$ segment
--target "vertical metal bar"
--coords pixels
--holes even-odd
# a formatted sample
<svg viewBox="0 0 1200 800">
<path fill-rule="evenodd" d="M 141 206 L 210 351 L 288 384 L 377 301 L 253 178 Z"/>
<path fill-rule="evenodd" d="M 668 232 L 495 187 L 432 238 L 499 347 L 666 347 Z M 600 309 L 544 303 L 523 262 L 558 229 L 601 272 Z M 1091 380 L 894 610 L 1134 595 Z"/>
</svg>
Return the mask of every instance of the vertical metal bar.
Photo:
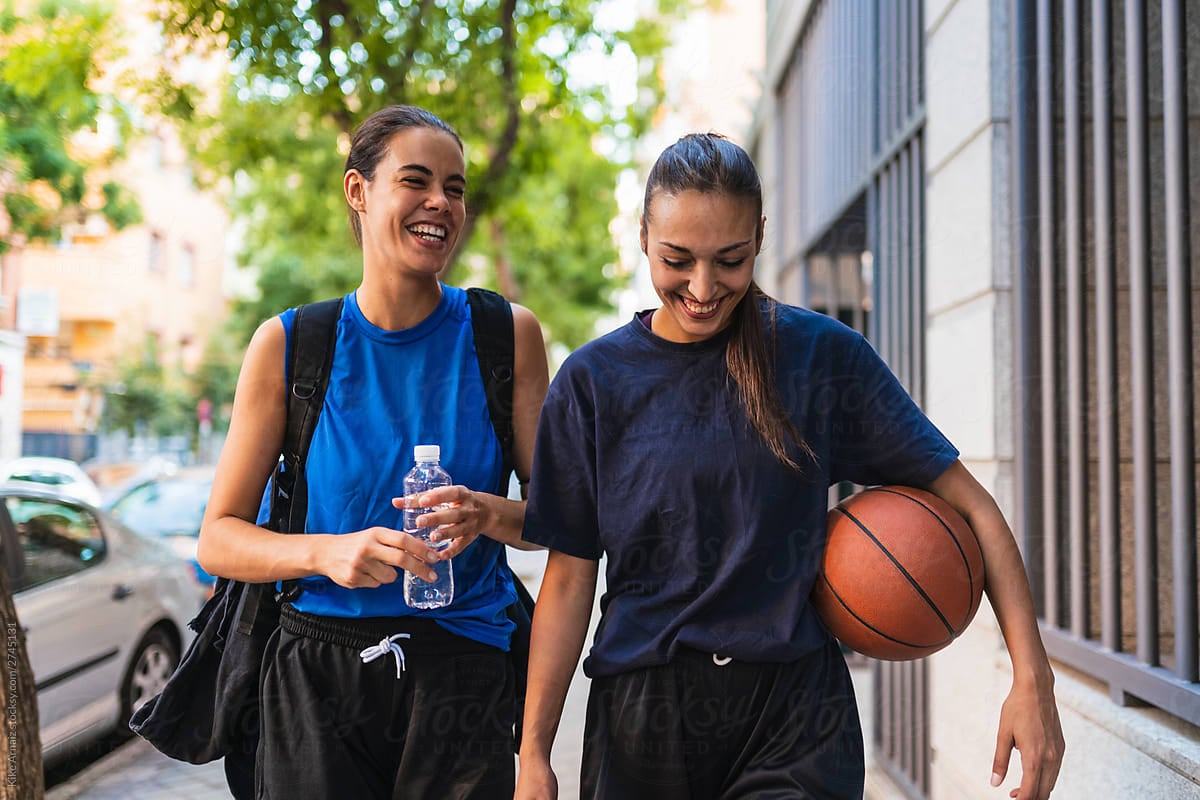
<svg viewBox="0 0 1200 800">
<path fill-rule="evenodd" d="M 895 677 L 895 671 L 890 669 L 891 663 L 884 663 L 879 666 L 883 676 L 885 705 L 883 726 L 885 731 L 884 752 L 887 759 L 895 761 L 898 738 L 895 729 L 897 696 Z"/>
<path fill-rule="evenodd" d="M 910 251 L 911 241 L 911 216 L 909 204 L 910 193 L 909 184 L 910 180 L 909 153 L 906 147 L 898 155 L 897 198 L 898 236 L 896 285 L 898 301 L 898 321 L 899 333 L 896 343 L 897 355 L 895 366 L 903 384 L 911 393 L 911 349 L 913 338 L 913 328 L 911 310 L 911 285 L 910 281 L 911 263 Z"/>
<path fill-rule="evenodd" d="M 893 20 L 894 24 L 890 32 L 892 40 L 891 50 L 892 58 L 889 76 L 892 87 L 892 101 L 891 106 L 892 114 L 890 139 L 894 141 L 897 132 L 901 129 L 904 118 L 904 89 L 902 77 L 903 73 L 904 57 L 903 51 L 905 3 L 901 0 L 894 0 Z"/>
<path fill-rule="evenodd" d="M 1137 622 L 1137 656 L 1147 665 L 1159 665 L 1157 583 L 1157 551 L 1155 487 L 1154 406 L 1153 392 L 1154 354 L 1152 336 L 1153 317 L 1149 235 L 1149 175 L 1146 28 L 1146 13 L 1143 0 L 1128 0 L 1125 7 L 1128 161 L 1128 208 L 1130 293 L 1130 343 L 1132 395 L 1131 416 L 1132 425 L 1135 580 L 1135 595 Z"/>
<path fill-rule="evenodd" d="M 816 4 L 805 45 L 811 56 L 814 67 L 811 71 L 812 103 L 812 113 L 808 120 L 827 120 L 826 94 L 830 83 L 828 54 L 824 47 L 825 42 L 820 24 L 828 9 L 828 4 Z M 825 218 L 830 187 L 827 143 L 829 139 L 827 125 L 812 125 L 814 137 L 814 146 L 808 174 L 813 177 L 812 207 L 814 211 L 804 241 L 809 242 Z"/>
<path fill-rule="evenodd" d="M 878 81 L 880 86 L 880 119 L 878 145 L 880 151 L 885 149 L 891 137 L 893 92 L 894 61 L 892 51 L 894 36 L 894 2 L 884 2 L 877 5 L 880 23 L 878 27 L 880 40 Z"/>
<path fill-rule="evenodd" d="M 1041 407 L 1041 434 L 1042 555 L 1044 566 L 1043 613 L 1046 620 L 1057 628 L 1062 625 L 1061 589 L 1059 579 L 1062 555 L 1060 547 L 1058 416 L 1058 337 L 1056 333 L 1057 306 L 1055 169 L 1054 50 L 1051 0 L 1037 0 L 1037 67 L 1037 155 L 1039 271 L 1040 341 Z"/>
<path fill-rule="evenodd" d="M 902 715 L 902 722 L 904 726 L 902 737 L 902 747 L 900 763 L 905 774 L 911 776 L 914 759 L 914 738 L 911 734 L 911 727 L 913 719 L 913 670 L 914 662 L 897 662 L 897 668 L 901 679 Z"/>
<path fill-rule="evenodd" d="M 892 363 L 890 349 L 895 338 L 894 286 L 893 282 L 894 268 L 894 224 L 893 220 L 894 204 L 892 195 L 893 185 L 890 165 L 883 169 L 880 175 L 881 186 L 880 199 L 880 215 L 882 223 L 882 245 L 881 258 L 876 261 L 876 275 L 881 288 L 880 328 L 882 337 L 878 345 L 880 353 L 888 364 Z"/>
<path fill-rule="evenodd" d="M 1093 191 L 1094 195 L 1093 219 L 1095 256 L 1096 362 L 1098 478 L 1096 504 L 1098 513 L 1102 644 L 1114 652 L 1122 651 L 1121 588 L 1121 547 L 1119 535 L 1120 499 L 1116 338 L 1117 309 L 1116 302 L 1113 125 L 1112 36 L 1109 0 L 1092 0 Z"/>
<path fill-rule="evenodd" d="M 860 37 L 865 57 L 862 60 L 862 75 L 864 82 L 863 101 L 860 105 L 860 126 L 862 131 L 860 145 L 864 173 L 868 170 L 876 150 L 876 129 L 879 114 L 877 73 L 878 69 L 878 53 L 877 49 L 878 33 L 875 23 L 877 16 L 877 4 L 872 0 L 864 0 L 864 5 Z"/>
<path fill-rule="evenodd" d="M 924 60 L 924 30 L 923 26 L 924 16 L 923 12 L 924 4 L 921 0 L 912 0 L 914 24 L 912 34 L 912 63 L 910 69 L 910 80 L 913 87 L 914 111 L 922 105 L 924 100 L 923 70 Z"/>
<path fill-rule="evenodd" d="M 893 0 L 896 8 L 897 20 L 894 31 L 895 44 L 894 83 L 896 87 L 895 121 L 894 130 L 900 130 L 909 116 L 909 82 L 907 76 L 909 57 L 907 50 L 909 39 L 908 29 L 910 22 L 911 0 Z"/>
<path fill-rule="evenodd" d="M 853 52 L 849 46 L 848 37 L 849 26 L 848 7 L 845 2 L 833 4 L 836 23 L 833 51 L 833 56 L 838 68 L 837 72 L 838 78 L 834 106 L 837 110 L 838 126 L 835 130 L 838 152 L 836 182 L 840 188 L 839 199 L 846 196 L 846 188 L 852 185 L 850 137 L 844 135 L 850 129 L 853 104 L 844 101 L 856 90 L 853 79 Z"/>
<path fill-rule="evenodd" d="M 795 107 L 795 123 L 800 134 L 798 153 L 798 176 L 805 176 L 796 182 L 797 188 L 798 213 L 796 220 L 797 234 L 794 239 L 799 249 L 800 243 L 807 240 L 811 211 L 809 183 L 812 179 L 807 172 L 810 168 L 811 159 L 812 137 L 811 125 L 805 125 L 806 121 L 813 119 L 809 105 L 809 54 L 802 46 L 798 55 Z"/>
<path fill-rule="evenodd" d="M 921 700 L 920 705 L 922 710 L 919 733 L 922 744 L 920 764 L 921 768 L 918 785 L 924 795 L 929 796 L 931 779 L 930 775 L 931 767 L 931 729 L 929 694 L 929 683 L 931 668 L 927 661 L 922 661 L 920 668 Z"/>
<path fill-rule="evenodd" d="M 913 170 L 911 205 L 914 218 L 912 238 L 912 286 L 913 308 L 915 320 L 915 340 L 913 350 L 913 371 L 911 387 L 918 402 L 924 404 L 926 398 L 924 391 L 925 357 L 924 345 L 926 328 L 925 306 L 924 215 L 925 178 L 923 155 L 922 138 L 919 134 L 911 143 Z"/>
<path fill-rule="evenodd" d="M 800 305 L 813 310 L 813 298 L 811 268 L 811 262 L 806 256 L 800 255 L 798 259 L 797 267 L 799 274 Z"/>
<path fill-rule="evenodd" d="M 1192 424 L 1194 393 L 1190 263 L 1188 178 L 1189 170 L 1185 19 L 1181 0 L 1163 0 L 1162 14 L 1165 193 L 1166 254 L 1168 287 L 1168 352 L 1171 471 L 1171 512 L 1175 629 L 1176 676 L 1185 682 L 1198 681 L 1197 627 L 1197 562 L 1194 434 Z"/>
<path fill-rule="evenodd" d="M 862 275 L 862 259 L 860 254 L 856 259 L 854 273 L 852 307 L 852 328 L 866 335 L 864 300 L 864 283 Z"/>
<path fill-rule="evenodd" d="M 868 117 L 869 96 L 867 92 L 869 85 L 867 74 L 869 59 L 867 53 L 868 43 L 866 37 L 867 12 L 860 0 L 852 0 L 847 12 L 849 28 L 846 45 L 846 56 L 850 72 L 853 76 L 852 97 L 847 98 L 850 111 L 850 129 L 844 132 L 849 139 L 852 158 L 851 182 L 858 186 L 864 184 L 864 128 Z"/>
<path fill-rule="evenodd" d="M 866 126 L 871 132 L 868 147 L 868 165 L 882 148 L 882 138 L 880 134 L 882 123 L 882 96 L 880 75 L 882 71 L 881 54 L 882 41 L 880 4 L 872 0 L 867 5 L 868 20 L 866 34 L 868 46 L 867 50 L 868 68 L 866 74 L 870 84 L 867 94 L 871 101 L 867 108 L 868 117 Z"/>
<path fill-rule="evenodd" d="M 1010 19 L 1012 23 L 1010 62 L 1010 119 L 1013 166 L 1013 296 L 1015 369 L 1013 374 L 1016 477 L 1015 521 L 1039 611 L 1043 587 L 1042 564 L 1034 555 L 1038 547 L 1041 519 L 1040 490 L 1040 395 L 1041 379 L 1039 366 L 1040 334 L 1038 316 L 1038 256 L 1037 221 L 1038 217 L 1036 123 L 1037 102 L 1036 75 L 1036 20 L 1033 0 L 1010 0 Z"/>
<path fill-rule="evenodd" d="M 841 319 L 842 301 L 842 282 L 841 278 L 842 268 L 842 254 L 835 243 L 835 247 L 830 254 L 831 265 L 830 284 L 830 290 L 832 310 L 831 315 L 836 319 Z"/>
<path fill-rule="evenodd" d="M 1069 548 L 1070 629 L 1075 636 L 1086 639 L 1089 635 L 1090 564 L 1088 534 L 1088 462 L 1086 422 L 1087 398 L 1086 340 L 1084 240 L 1084 200 L 1081 92 L 1082 36 L 1079 0 L 1065 0 L 1063 8 L 1063 60 L 1064 176 L 1067 384 L 1067 521 Z"/>
<path fill-rule="evenodd" d="M 889 681 L 889 676 L 884 662 L 874 661 L 872 665 L 875 681 L 877 704 L 877 711 L 875 719 L 877 725 L 875 736 L 878 752 L 883 758 L 887 758 L 890 751 L 891 738 L 890 733 L 891 705 L 892 700 Z"/>
<path fill-rule="evenodd" d="M 871 271 L 871 311 L 867 320 L 867 337 L 878 348 L 882 332 L 880 324 L 882 295 L 880 289 L 880 250 L 882 246 L 881 228 L 883 223 L 880 211 L 880 176 L 872 176 L 868 188 L 867 205 L 869 248 L 872 256 Z"/>
<path fill-rule="evenodd" d="M 887 361 L 894 371 L 897 367 L 900 345 L 903 335 L 901 324 L 900 293 L 900 253 L 901 245 L 899 189 L 899 169 L 896 161 L 892 160 L 887 167 L 887 179 L 888 191 L 886 196 L 889 225 L 889 256 L 887 268 L 888 288 L 888 324 Z"/>
</svg>

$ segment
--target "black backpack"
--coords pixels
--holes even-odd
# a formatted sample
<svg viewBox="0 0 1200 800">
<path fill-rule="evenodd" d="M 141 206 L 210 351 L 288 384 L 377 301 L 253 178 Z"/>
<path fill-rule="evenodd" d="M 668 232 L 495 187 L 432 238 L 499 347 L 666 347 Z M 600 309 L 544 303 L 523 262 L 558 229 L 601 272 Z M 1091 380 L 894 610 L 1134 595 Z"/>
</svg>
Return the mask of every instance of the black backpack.
<svg viewBox="0 0 1200 800">
<path fill-rule="evenodd" d="M 284 582 L 282 593 L 272 584 L 250 584 L 219 577 L 212 596 L 188 626 L 198 633 L 163 690 L 133 713 L 129 728 L 169 757 L 200 765 L 223 757 L 231 789 L 236 798 L 253 797 L 253 762 L 258 740 L 259 675 L 267 641 L 278 626 L 280 603 L 298 595 L 294 581 Z M 279 464 L 272 477 L 269 528 L 281 532 L 302 532 L 307 511 L 307 490 L 303 464 L 323 405 L 343 299 L 337 298 L 298 307 L 290 333 L 289 390 L 285 441 Z M 498 492 L 505 492 L 514 466 L 512 408 L 514 342 L 511 307 L 501 294 L 473 287 L 467 290 L 476 350 L 491 419 L 502 450 L 502 473 Z M 516 575 L 512 575 L 519 599 L 507 610 L 516 625 L 510 649 L 516 677 L 516 737 L 520 734 L 534 600 Z"/>
</svg>

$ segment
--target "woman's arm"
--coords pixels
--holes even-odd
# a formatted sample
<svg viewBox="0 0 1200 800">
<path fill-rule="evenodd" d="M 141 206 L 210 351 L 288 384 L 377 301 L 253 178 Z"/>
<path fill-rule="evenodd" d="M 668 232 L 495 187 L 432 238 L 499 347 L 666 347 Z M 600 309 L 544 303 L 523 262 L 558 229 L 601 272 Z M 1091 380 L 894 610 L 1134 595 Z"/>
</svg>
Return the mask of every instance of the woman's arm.
<svg viewBox="0 0 1200 800">
<path fill-rule="evenodd" d="M 484 492 L 475 492 L 463 486 L 453 486 L 428 492 L 419 503 L 424 506 L 448 503 L 454 507 L 418 517 L 419 525 L 445 525 L 433 537 L 453 539 L 445 557 L 457 555 L 479 535 L 485 535 L 502 543 L 522 549 L 541 549 L 522 541 L 521 535 L 526 503 Z M 545 346 L 540 325 L 532 311 L 512 303 L 514 335 L 513 427 L 514 431 L 513 455 L 516 473 L 524 491 L 530 472 L 538 419 L 548 386 L 548 369 Z M 392 500 L 396 508 L 403 508 L 403 497 Z"/>
<path fill-rule="evenodd" d="M 584 644 L 592 609 L 599 562 L 550 551 L 533 619 L 522 737 L 519 758 L 520 768 L 516 797 L 525 800 L 552 800 L 557 797 L 557 782 L 550 764 L 551 749 L 560 721 L 567 693 Z"/>
<path fill-rule="evenodd" d="M 284 372 L 286 333 L 280 319 L 274 318 L 260 325 L 249 345 L 238 380 L 228 435 L 220 457 L 199 537 L 197 557 L 204 569 L 213 574 L 250 582 L 266 582 L 324 574 L 345 587 L 376 586 L 396 580 L 398 569 L 409 569 L 432 579 L 433 575 L 426 562 L 438 560 L 437 552 L 416 538 L 391 529 L 374 528 L 348 535 L 290 535 L 270 531 L 255 524 L 263 493 L 278 460 L 285 434 L 286 414 L 286 392 Z"/>
<path fill-rule="evenodd" d="M 1013 686 L 1002 708 L 993 765 L 992 786 L 998 786 L 1004 780 L 1013 748 L 1019 749 L 1023 771 L 1020 787 L 1009 794 L 1019 800 L 1045 800 L 1054 786 L 1061 766 L 1065 745 L 1053 692 L 1054 678 L 1038 627 L 1030 587 L 1022 558 L 1011 531 L 994 499 L 975 479 L 960 461 L 956 462 L 928 487 L 957 510 L 975 533 L 983 553 L 986 572 L 986 591 L 997 618 L 1013 666 Z"/>
</svg>

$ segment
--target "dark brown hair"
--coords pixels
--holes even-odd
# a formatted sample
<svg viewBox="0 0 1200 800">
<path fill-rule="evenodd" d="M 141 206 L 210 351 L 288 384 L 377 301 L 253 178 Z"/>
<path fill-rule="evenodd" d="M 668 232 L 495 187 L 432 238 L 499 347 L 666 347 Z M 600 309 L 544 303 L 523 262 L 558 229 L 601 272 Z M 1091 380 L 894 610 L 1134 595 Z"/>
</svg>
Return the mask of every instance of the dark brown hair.
<svg viewBox="0 0 1200 800">
<path fill-rule="evenodd" d="M 373 181 L 376 167 L 385 155 L 389 143 L 394 135 L 409 128 L 424 127 L 446 132 L 457 142 L 459 149 L 463 150 L 463 143 L 454 128 L 433 113 L 419 107 L 407 105 L 393 105 L 375 112 L 364 121 L 353 134 L 349 153 L 346 160 L 344 174 L 356 169 L 367 181 Z M 351 227 L 357 243 L 362 246 L 361 223 L 356 212 L 351 208 L 349 214 Z"/>
<path fill-rule="evenodd" d="M 793 423 L 784 407 L 775 383 L 774 362 L 777 302 L 753 283 L 735 309 L 730 324 L 731 335 L 726 348 L 726 361 L 729 374 L 737 384 L 749 421 L 779 461 L 795 471 L 800 471 L 799 463 L 788 453 L 789 444 L 810 459 L 813 453 Z M 762 243 L 762 192 L 760 178 L 751 158 L 743 149 L 719 134 L 687 134 L 665 150 L 652 167 L 647 180 L 643 204 L 642 233 L 645 238 L 654 195 L 659 193 L 673 195 L 688 191 L 730 195 L 751 202 L 755 210 L 757 247 Z M 764 309 L 769 319 L 770 348 L 760 308 Z"/>
</svg>

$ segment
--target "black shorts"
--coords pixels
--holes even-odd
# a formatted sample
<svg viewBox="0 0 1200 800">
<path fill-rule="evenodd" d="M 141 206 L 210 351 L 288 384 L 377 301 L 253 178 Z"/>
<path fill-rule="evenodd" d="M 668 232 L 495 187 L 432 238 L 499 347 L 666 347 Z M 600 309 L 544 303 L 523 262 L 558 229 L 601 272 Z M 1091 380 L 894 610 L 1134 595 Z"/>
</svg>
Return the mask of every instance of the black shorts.
<svg viewBox="0 0 1200 800">
<path fill-rule="evenodd" d="M 849 672 L 837 644 L 832 642 L 795 662 L 780 664 L 727 661 L 708 653 L 682 651 L 670 664 L 594 679 L 589 697 L 581 779 L 581 797 L 596 800 L 732 800 L 736 798 L 860 800 L 864 793 L 865 765 L 861 725 Z"/>
<path fill-rule="evenodd" d="M 513 670 L 508 653 L 450 633 L 429 619 L 405 618 L 345 620 L 304 614 L 284 605 L 280 628 L 269 646 L 264 664 L 261 711 L 261 735 L 257 763 L 257 796 L 265 800 L 300 800 L 396 798 L 423 800 L 512 798 L 515 779 L 513 743 Z M 395 640 L 402 654 L 389 649 L 365 664 L 359 653 L 400 632 L 410 636 Z"/>
</svg>

